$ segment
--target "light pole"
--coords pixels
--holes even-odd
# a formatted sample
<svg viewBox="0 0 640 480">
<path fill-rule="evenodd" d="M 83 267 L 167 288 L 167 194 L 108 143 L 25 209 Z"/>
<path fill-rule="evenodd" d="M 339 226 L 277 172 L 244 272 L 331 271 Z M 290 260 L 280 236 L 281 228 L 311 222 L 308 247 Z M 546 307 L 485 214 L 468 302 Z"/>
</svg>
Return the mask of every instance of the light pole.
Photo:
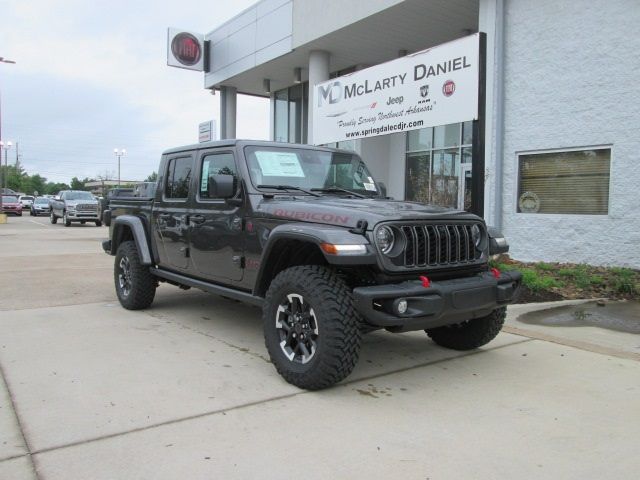
<svg viewBox="0 0 640 480">
<path fill-rule="evenodd" d="M 2 113 L 1 92 L 0 94 L 0 167 L 2 162 L 1 155 L 1 150 L 4 149 L 4 144 L 2 141 Z M 2 176 L 2 187 L 3 189 L 1 194 L 0 192 L 0 215 L 2 212 L 2 194 L 4 193 L 4 189 L 6 184 L 6 174 Z M 0 57 L 0 63 L 15 64 L 16 62 L 12 60 L 6 59 L 4 57 Z M 11 142 L 8 142 L 7 149 L 11 147 Z M 5 164 L 6 162 L 6 148 L 5 150 Z"/>
<path fill-rule="evenodd" d="M 113 153 L 117 156 L 118 160 L 118 188 L 120 188 L 121 179 L 120 172 L 120 165 L 121 157 L 125 155 L 126 155 L 126 149 L 121 149 L 115 148 Z"/>
</svg>

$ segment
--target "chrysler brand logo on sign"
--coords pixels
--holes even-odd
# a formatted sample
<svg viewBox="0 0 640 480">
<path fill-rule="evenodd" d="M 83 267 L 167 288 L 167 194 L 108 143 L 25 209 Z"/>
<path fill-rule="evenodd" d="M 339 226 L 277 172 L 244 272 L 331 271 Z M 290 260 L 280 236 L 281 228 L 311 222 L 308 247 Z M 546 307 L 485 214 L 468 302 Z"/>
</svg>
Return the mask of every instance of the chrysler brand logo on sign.
<svg viewBox="0 0 640 480">
<path fill-rule="evenodd" d="M 171 66 L 199 71 L 204 71 L 204 48 L 205 44 L 203 35 L 174 28 L 168 28 L 167 55 L 167 64 Z"/>
<path fill-rule="evenodd" d="M 319 84 L 314 87 L 316 100 L 313 106 L 313 140 L 315 144 L 322 144 L 478 119 L 479 59 L 479 33 L 470 36 Z M 441 87 L 442 95 L 430 98 L 430 84 L 436 89 Z"/>
</svg>

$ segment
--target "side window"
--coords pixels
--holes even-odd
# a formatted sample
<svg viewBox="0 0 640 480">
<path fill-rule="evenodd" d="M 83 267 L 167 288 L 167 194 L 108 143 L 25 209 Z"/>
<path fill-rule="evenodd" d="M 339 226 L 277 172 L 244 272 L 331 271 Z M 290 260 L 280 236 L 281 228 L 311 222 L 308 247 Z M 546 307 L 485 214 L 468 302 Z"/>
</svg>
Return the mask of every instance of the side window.
<svg viewBox="0 0 640 480">
<path fill-rule="evenodd" d="M 184 157 L 182 158 L 175 158 L 170 160 L 168 165 L 167 172 L 165 190 L 165 198 L 184 199 L 188 198 L 192 169 L 190 157 Z"/>
<path fill-rule="evenodd" d="M 213 175 L 232 175 L 234 178 L 234 191 L 237 187 L 237 172 L 233 154 L 231 153 L 219 153 L 215 154 L 210 154 L 205 156 L 202 161 L 200 180 L 199 195 L 201 199 L 216 198 L 209 195 L 209 178 Z"/>
</svg>

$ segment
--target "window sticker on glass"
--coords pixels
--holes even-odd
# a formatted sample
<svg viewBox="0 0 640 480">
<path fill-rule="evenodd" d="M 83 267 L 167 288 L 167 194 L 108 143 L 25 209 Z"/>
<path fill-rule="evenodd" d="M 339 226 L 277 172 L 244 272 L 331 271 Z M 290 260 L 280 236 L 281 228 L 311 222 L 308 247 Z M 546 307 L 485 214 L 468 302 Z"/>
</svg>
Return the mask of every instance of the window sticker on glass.
<svg viewBox="0 0 640 480">
<path fill-rule="evenodd" d="M 255 154 L 261 169 L 264 176 L 302 177 L 305 177 L 296 153 L 288 152 L 256 151 Z"/>
<path fill-rule="evenodd" d="M 208 161 L 204 161 L 203 164 L 201 180 L 201 191 L 207 191 L 208 187 L 209 167 L 210 162 Z"/>
<path fill-rule="evenodd" d="M 363 183 L 364 187 L 367 191 L 376 191 L 376 188 L 374 183 L 365 183 L 367 182 Z"/>
</svg>

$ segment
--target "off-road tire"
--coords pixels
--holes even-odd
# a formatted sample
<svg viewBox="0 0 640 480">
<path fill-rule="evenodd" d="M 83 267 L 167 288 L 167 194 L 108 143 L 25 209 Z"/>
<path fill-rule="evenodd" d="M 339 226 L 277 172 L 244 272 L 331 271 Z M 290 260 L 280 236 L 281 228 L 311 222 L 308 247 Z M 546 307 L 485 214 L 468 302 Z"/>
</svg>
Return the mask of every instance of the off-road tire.
<svg viewBox="0 0 640 480">
<path fill-rule="evenodd" d="M 115 257 L 114 270 L 114 280 L 116 293 L 121 305 L 125 308 L 131 310 L 137 310 L 146 308 L 150 306 L 154 299 L 157 286 L 157 281 L 150 272 L 149 267 L 141 264 L 139 254 L 134 241 L 125 241 L 120 244 Z M 123 258 L 127 260 L 129 265 L 129 273 L 130 287 L 128 292 L 120 286 L 120 276 L 123 272 L 121 265 Z"/>
<path fill-rule="evenodd" d="M 52 212 L 50 215 L 50 223 L 52 224 L 56 224 L 58 219 L 56 215 Z"/>
<path fill-rule="evenodd" d="M 95 221 L 95 225 L 98 227 L 101 227 L 102 226 L 102 222 L 98 220 L 99 221 Z"/>
<path fill-rule="evenodd" d="M 70 227 L 71 225 L 71 221 L 69 220 L 66 212 L 63 213 L 63 218 L 64 226 L 66 227 Z"/>
<path fill-rule="evenodd" d="M 474 319 L 458 324 L 430 329 L 425 330 L 429 337 L 437 344 L 444 347 L 456 350 L 470 350 L 478 348 L 488 343 L 494 339 L 500 331 L 504 323 L 506 315 L 506 307 L 496 308 L 492 313 L 484 317 Z"/>
<path fill-rule="evenodd" d="M 279 273 L 271 283 L 266 295 L 263 307 L 263 320 L 265 343 L 271 359 L 278 372 L 287 382 L 304 389 L 317 390 L 329 387 L 346 378 L 352 371 L 358 360 L 361 343 L 360 317 L 353 305 L 352 291 L 343 280 L 327 267 L 311 265 L 291 267 Z M 279 306 L 285 302 L 290 294 L 302 296 L 314 311 L 318 332 L 315 352 L 305 364 L 290 360 L 285 354 L 280 344 L 280 333 L 276 326 L 276 321 Z"/>
</svg>

